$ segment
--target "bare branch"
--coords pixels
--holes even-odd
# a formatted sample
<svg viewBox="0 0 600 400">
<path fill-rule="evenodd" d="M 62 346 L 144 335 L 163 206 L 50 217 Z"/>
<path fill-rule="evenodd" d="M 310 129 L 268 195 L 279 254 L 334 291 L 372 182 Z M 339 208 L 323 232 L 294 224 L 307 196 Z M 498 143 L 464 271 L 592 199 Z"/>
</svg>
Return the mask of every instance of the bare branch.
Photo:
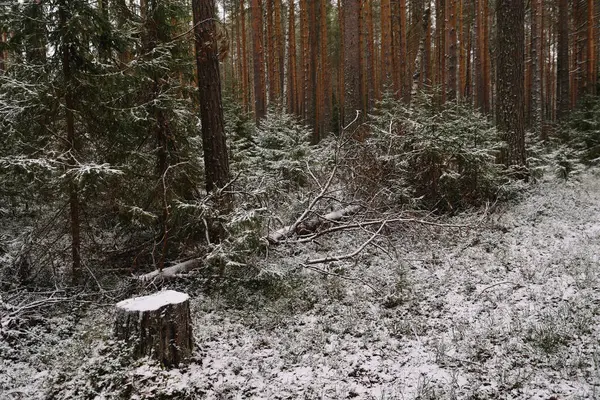
<svg viewBox="0 0 600 400">
<path fill-rule="evenodd" d="M 310 259 L 306 261 L 306 265 L 311 265 L 330 262 L 335 261 L 339 261 L 347 259 L 352 258 L 361 253 L 367 245 L 369 245 L 380 233 L 385 226 L 388 221 L 383 221 L 383 222 L 377 231 L 366 241 L 358 248 L 354 252 L 342 255 L 329 257 L 330 256 L 316 259 Z"/>
</svg>

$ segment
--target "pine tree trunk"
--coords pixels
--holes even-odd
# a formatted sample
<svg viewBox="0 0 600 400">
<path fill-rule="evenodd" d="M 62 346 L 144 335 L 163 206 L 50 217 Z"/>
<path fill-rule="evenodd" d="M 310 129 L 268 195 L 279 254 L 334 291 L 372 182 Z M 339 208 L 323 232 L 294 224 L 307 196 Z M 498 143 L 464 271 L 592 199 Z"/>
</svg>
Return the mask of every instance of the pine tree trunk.
<svg viewBox="0 0 600 400">
<path fill-rule="evenodd" d="M 393 81 L 392 60 L 392 42 L 391 19 L 391 7 L 390 0 L 381 0 L 381 11 L 380 15 L 381 19 L 380 21 L 381 25 L 381 42 L 382 64 L 382 86 L 384 90 L 388 90 L 392 88 Z"/>
<path fill-rule="evenodd" d="M 429 89 L 432 83 L 431 60 L 432 33 L 431 23 L 428 23 L 426 30 L 424 33 L 424 49 L 422 71 L 422 75 L 423 75 L 421 80 L 424 88 Z M 426 0 L 425 5 L 426 9 L 430 9 L 431 5 L 430 0 Z"/>
<path fill-rule="evenodd" d="M 246 19 L 245 0 L 240 0 L 240 4 L 241 14 L 240 18 L 241 20 L 241 39 L 242 73 L 242 79 L 243 103 L 245 111 L 249 111 L 250 106 L 249 85 L 249 69 L 247 57 L 246 29 Z"/>
<path fill-rule="evenodd" d="M 361 7 L 359 18 L 359 51 L 360 77 L 359 75 L 360 87 L 361 111 L 365 116 L 368 108 L 368 67 L 367 58 L 368 54 L 366 53 L 367 49 L 366 40 L 367 42 L 368 29 L 365 29 L 368 3 L 367 1 L 361 1 L 360 7 Z"/>
<path fill-rule="evenodd" d="M 262 9 L 261 0 L 251 0 L 252 14 L 252 28 L 253 50 L 253 62 L 254 88 L 255 118 L 257 123 L 266 116 L 266 94 L 265 71 L 264 56 L 262 42 L 263 31 L 262 14 Z"/>
<path fill-rule="evenodd" d="M 436 29 L 439 29 L 440 40 L 439 47 L 439 61 L 440 81 L 439 81 L 441 93 L 441 103 L 444 104 L 446 100 L 447 90 L 447 68 L 446 55 L 448 54 L 447 49 L 447 42 L 446 26 L 447 28 L 446 19 L 447 3 L 451 0 L 440 0 L 440 9 L 436 21 Z"/>
<path fill-rule="evenodd" d="M 342 1 L 338 0 L 338 21 L 340 32 L 340 57 L 338 75 L 338 94 L 339 108 L 338 106 L 339 113 L 338 117 L 339 121 L 338 126 L 339 131 L 341 132 L 341 129 L 344 125 L 345 117 L 344 119 L 345 105 L 345 76 L 344 78 L 345 70 L 345 45 L 344 43 L 345 37 L 344 14 L 342 10 Z"/>
<path fill-rule="evenodd" d="M 275 44 L 274 46 L 275 38 L 274 28 L 273 7 L 273 0 L 266 0 L 266 48 L 267 78 L 266 82 L 268 89 L 268 105 L 270 106 L 276 103 L 276 93 L 277 79 L 276 64 L 277 56 L 275 52 Z"/>
<path fill-rule="evenodd" d="M 531 101 L 530 105 L 531 115 L 531 125 L 535 133 L 536 132 L 541 133 L 542 114 L 541 101 L 541 77 L 540 72 L 541 36 L 540 32 L 541 24 L 541 12 L 540 8 L 541 4 L 541 0 L 532 0 L 531 5 L 531 47 L 530 51 L 531 57 L 531 73 L 532 77 L 531 82 Z"/>
<path fill-rule="evenodd" d="M 497 43 L 496 50 L 497 64 L 503 67 L 498 69 L 497 86 L 496 115 L 498 128 L 508 144 L 506 154 L 503 155 L 503 163 L 508 166 L 514 165 L 521 166 L 526 166 L 524 138 L 524 31 L 525 20 L 523 0 L 497 0 L 496 6 L 497 26 Z"/>
<path fill-rule="evenodd" d="M 218 46 L 216 38 L 215 7 L 214 0 L 192 0 L 194 26 L 197 70 L 199 87 L 200 113 L 205 170 L 207 193 L 213 193 L 227 184 L 229 180 L 229 165 L 224 126 L 219 67 Z M 223 196 L 219 202 L 220 211 L 228 211 L 231 206 L 231 199 L 227 196 Z M 214 233 L 216 241 L 220 241 L 224 236 L 224 230 L 216 227 Z"/>
<path fill-rule="evenodd" d="M 117 312 L 114 327 L 114 335 L 119 340 L 123 340 L 133 346 L 134 357 L 150 356 L 158 360 L 165 367 L 176 367 L 181 363 L 189 362 L 193 349 L 193 341 L 192 326 L 189 303 L 189 295 L 182 293 L 168 290 L 148 296 L 129 299 L 119 302 L 116 306 Z"/>
<path fill-rule="evenodd" d="M 595 53 L 594 14 L 594 0 L 587 0 L 587 71 L 586 92 L 590 95 L 596 95 L 596 80 L 595 57 Z"/>
<path fill-rule="evenodd" d="M 400 57 L 399 55 L 400 51 L 400 7 L 399 0 L 390 0 L 391 12 L 391 20 L 390 18 L 391 26 L 392 67 L 393 75 L 393 90 L 395 98 L 400 98 L 401 94 L 401 88 Z"/>
<path fill-rule="evenodd" d="M 297 70 L 296 43 L 295 20 L 295 6 L 292 0 L 289 5 L 288 18 L 288 76 L 287 99 L 288 112 L 299 115 L 298 98 L 298 92 L 297 87 L 298 81 Z"/>
<path fill-rule="evenodd" d="M 275 99 L 279 106 L 281 106 L 282 100 L 282 92 L 284 84 L 284 77 L 283 73 L 284 69 L 284 42 L 282 29 L 281 0 L 274 0 L 274 50 L 273 55 L 275 59 Z"/>
<path fill-rule="evenodd" d="M 448 67 L 447 65 L 448 73 L 448 91 L 447 100 L 452 101 L 456 100 L 457 86 L 457 44 L 456 17 L 457 5 L 456 0 L 447 0 L 448 4 L 448 10 L 449 12 L 447 17 L 448 25 Z"/>
<path fill-rule="evenodd" d="M 356 111 L 361 109 L 360 86 L 359 75 L 360 77 L 360 64 L 359 41 L 360 28 L 359 24 L 360 6 L 360 0 L 344 0 L 343 8 L 344 28 L 343 40 L 344 52 L 344 85 L 345 83 L 344 121 L 343 125 L 345 126 L 355 119 L 356 115 Z"/>
<path fill-rule="evenodd" d="M 330 118 L 331 103 L 330 105 L 331 97 L 329 91 L 331 84 L 329 77 L 330 76 L 329 67 L 328 40 L 327 17 L 327 0 L 320 0 L 320 10 L 319 14 L 320 28 L 320 38 L 319 36 L 320 48 L 319 77 L 319 82 L 318 86 L 320 93 L 320 110 L 319 133 L 318 140 L 320 140 L 326 136 Z"/>
<path fill-rule="evenodd" d="M 407 19 L 406 12 L 407 8 L 406 4 L 406 0 L 399 0 L 400 2 L 399 6 L 400 20 L 400 38 L 399 47 L 400 67 L 402 90 L 402 94 L 405 102 L 408 102 L 410 98 L 410 83 L 408 69 L 408 65 L 410 64 L 407 59 Z"/>
<path fill-rule="evenodd" d="M 312 93 L 310 89 L 310 72 L 311 60 L 309 34 L 309 19 L 308 0 L 300 0 L 300 27 L 302 51 L 301 50 L 302 58 L 302 115 L 305 122 L 309 122 L 310 108 L 310 99 L 312 99 Z"/>
<path fill-rule="evenodd" d="M 559 0 L 558 7 L 558 33 L 557 56 L 557 74 L 556 109 L 557 119 L 563 119 L 569 110 L 569 53 L 568 4 L 568 0 Z"/>
<path fill-rule="evenodd" d="M 372 110 L 375 105 L 375 101 L 379 98 L 379 91 L 375 77 L 376 71 L 375 48 L 373 9 L 373 0 L 365 0 L 366 14 L 366 21 L 365 21 L 367 33 L 367 73 L 368 95 L 369 100 L 368 105 L 368 110 Z M 402 68 L 403 61 L 401 58 L 400 63 Z"/>
</svg>

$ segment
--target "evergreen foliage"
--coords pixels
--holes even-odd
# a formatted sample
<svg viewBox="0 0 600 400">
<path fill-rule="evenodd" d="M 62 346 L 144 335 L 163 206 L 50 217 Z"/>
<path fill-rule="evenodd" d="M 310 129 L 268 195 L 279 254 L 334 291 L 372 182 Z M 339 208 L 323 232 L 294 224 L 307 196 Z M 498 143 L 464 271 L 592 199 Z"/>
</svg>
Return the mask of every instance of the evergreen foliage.
<svg viewBox="0 0 600 400">
<path fill-rule="evenodd" d="M 566 143 L 576 151 L 582 161 L 586 164 L 596 164 L 600 157 L 600 98 L 591 96 L 584 99 L 581 103 L 578 108 L 573 111 L 565 122 L 559 127 L 559 135 L 562 141 Z"/>
<path fill-rule="evenodd" d="M 440 109 L 434 104 L 432 96 L 423 95 L 414 101 L 410 108 L 396 101 L 388 94 L 379 104 L 369 126 L 369 132 L 363 140 L 354 141 L 353 179 L 349 181 L 363 196 L 377 198 L 379 203 L 394 208 L 400 207 L 421 208 L 443 212 L 452 212 L 479 205 L 496 197 L 504 182 L 501 165 L 495 162 L 502 145 L 495 128 L 484 116 L 471 109 L 458 104 L 448 104 Z"/>
</svg>

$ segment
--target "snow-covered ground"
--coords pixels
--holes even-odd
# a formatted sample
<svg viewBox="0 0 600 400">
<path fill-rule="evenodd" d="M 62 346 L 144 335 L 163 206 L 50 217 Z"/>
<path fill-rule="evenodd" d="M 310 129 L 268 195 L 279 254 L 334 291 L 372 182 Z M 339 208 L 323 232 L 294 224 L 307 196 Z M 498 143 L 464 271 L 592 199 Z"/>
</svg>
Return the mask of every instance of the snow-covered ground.
<svg viewBox="0 0 600 400">
<path fill-rule="evenodd" d="M 235 294 L 206 296 L 191 293 L 197 351 L 194 363 L 180 370 L 166 371 L 146 360 L 128 366 L 111 356 L 115 345 L 106 344 L 112 322 L 111 307 L 95 309 L 79 319 L 60 317 L 53 326 L 32 327 L 31 344 L 0 344 L 0 399 L 56 398 L 113 398 L 118 392 L 121 398 L 294 399 L 600 399 L 600 176 L 589 172 L 572 181 L 545 181 L 532 188 L 520 201 L 501 205 L 477 227 L 480 215 L 462 215 L 449 222 L 471 228 L 409 227 L 395 226 L 384 248 L 370 247 L 355 261 L 324 266 L 333 276 L 304 271 L 295 280 L 280 283 L 275 294 L 260 296 L 244 289 Z M 325 241 L 319 245 L 322 256 L 328 247 L 344 253 L 369 236 L 349 235 L 338 239 L 349 248 Z M 304 251 L 269 261 L 292 266 L 307 258 Z"/>
</svg>

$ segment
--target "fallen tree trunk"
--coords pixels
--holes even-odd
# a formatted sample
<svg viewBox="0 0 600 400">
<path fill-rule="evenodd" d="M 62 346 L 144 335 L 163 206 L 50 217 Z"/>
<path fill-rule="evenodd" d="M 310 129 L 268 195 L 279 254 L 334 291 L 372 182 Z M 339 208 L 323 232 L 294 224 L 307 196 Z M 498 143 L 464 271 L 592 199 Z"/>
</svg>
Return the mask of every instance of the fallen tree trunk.
<svg viewBox="0 0 600 400">
<path fill-rule="evenodd" d="M 137 279 L 142 282 L 146 282 L 157 279 L 168 279 L 176 277 L 179 274 L 186 273 L 201 266 L 202 262 L 200 259 L 191 259 L 160 270 L 156 270 L 143 275 L 138 276 Z"/>
<path fill-rule="evenodd" d="M 334 211 L 327 214 L 310 219 L 296 221 L 294 224 L 286 226 L 276 231 L 271 233 L 267 236 L 267 240 L 272 244 L 276 244 L 295 235 L 306 235 L 314 232 L 319 228 L 332 222 L 339 221 L 344 217 L 356 213 L 361 207 L 357 205 L 351 205 L 339 210 Z"/>
<path fill-rule="evenodd" d="M 128 299 L 120 302 L 116 305 L 117 313 L 114 329 L 115 337 L 131 344 L 134 348 L 134 357 L 150 356 L 158 360 L 166 367 L 171 367 L 189 361 L 193 348 L 192 328 L 188 294 L 168 290 L 148 296 Z"/>
</svg>

